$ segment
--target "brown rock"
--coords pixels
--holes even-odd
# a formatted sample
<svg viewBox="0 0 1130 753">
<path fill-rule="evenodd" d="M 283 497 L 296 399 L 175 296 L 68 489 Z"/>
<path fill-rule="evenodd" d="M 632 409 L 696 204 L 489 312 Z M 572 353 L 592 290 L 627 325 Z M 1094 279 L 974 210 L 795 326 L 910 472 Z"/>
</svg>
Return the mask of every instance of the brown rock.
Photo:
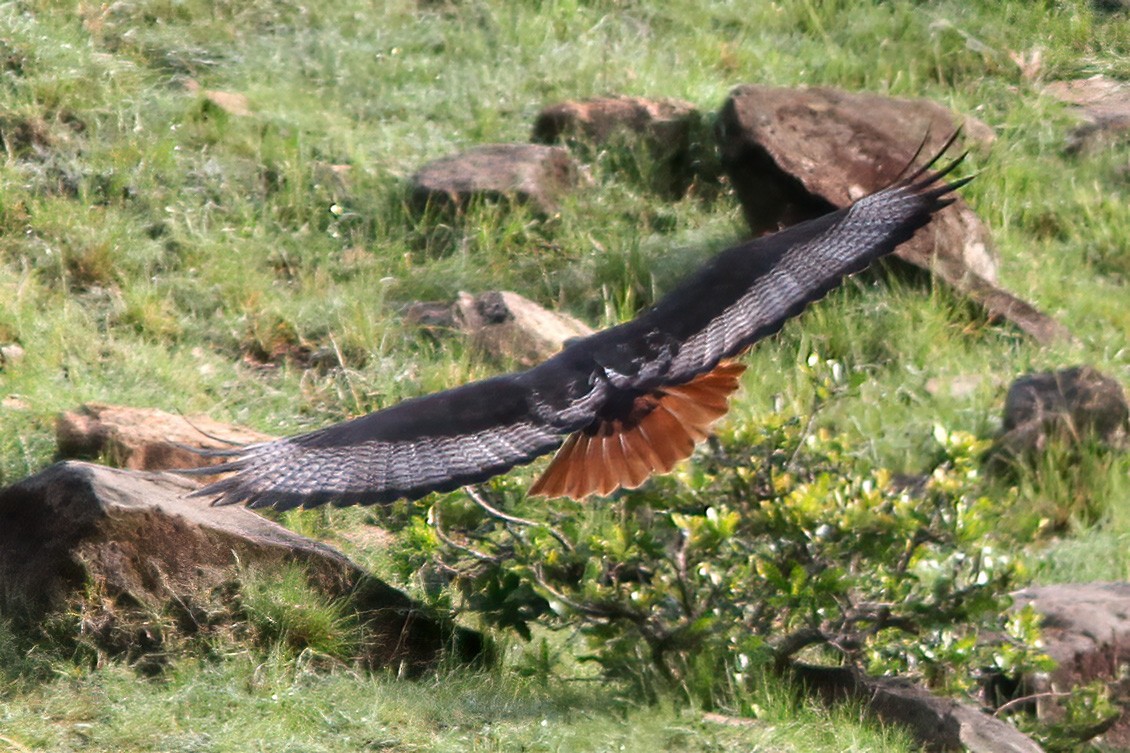
<svg viewBox="0 0 1130 753">
<path fill-rule="evenodd" d="M 185 87 L 189 92 L 200 94 L 208 103 L 229 114 L 240 117 L 250 116 L 252 112 L 246 95 L 239 93 L 202 89 L 199 83 L 192 79 L 188 79 L 185 83 Z"/>
<path fill-rule="evenodd" d="M 298 535 L 240 506 L 215 507 L 202 500 L 184 498 L 197 484 L 173 475 L 124 471 L 74 461 L 61 463 L 0 491 L 0 612 L 32 632 L 52 615 L 80 615 L 79 631 L 102 651 L 136 657 L 164 651 L 179 631 L 193 633 L 210 629 L 218 611 L 233 611 L 231 585 L 238 583 L 245 568 L 268 570 L 293 562 L 308 570 L 311 585 L 334 598 L 348 598 L 372 639 L 359 658 L 372 666 L 419 667 L 434 661 L 458 640 L 473 653 L 481 637 L 432 618 L 403 594 L 371 577 L 335 550 Z"/>
<path fill-rule="evenodd" d="M 674 99 L 651 99 L 627 96 L 612 96 L 569 101 L 548 106 L 539 113 L 533 127 L 532 140 L 537 143 L 553 144 L 568 138 L 580 137 L 595 143 L 603 143 L 617 133 L 628 132 L 669 143 L 687 139 L 689 122 L 698 112 L 691 103 Z"/>
<path fill-rule="evenodd" d="M 937 103 L 846 92 L 828 88 L 796 89 L 743 85 L 732 92 L 719 118 L 719 135 L 723 165 L 735 187 L 751 228 L 757 233 L 774 230 L 846 206 L 865 195 L 890 185 L 902 174 L 921 144 L 921 155 L 932 156 L 963 119 Z M 954 204 L 936 215 L 933 223 L 894 253 L 899 259 L 929 271 L 985 307 L 991 316 L 1006 318 L 1042 343 L 1068 336 L 1066 329 L 1027 303 L 996 286 L 996 262 L 990 252 L 989 232 L 959 196 Z M 966 135 L 976 135 L 982 127 L 965 120 Z"/>
<path fill-rule="evenodd" d="M 659 99 L 625 96 L 608 96 L 562 102 L 544 108 L 535 119 L 531 138 L 533 142 L 548 144 L 579 141 L 595 145 L 604 145 L 619 137 L 629 136 L 645 146 L 658 169 L 652 177 L 656 189 L 675 197 L 682 196 L 697 178 L 716 182 L 716 169 L 700 176 L 702 164 L 708 161 L 697 151 L 700 144 L 709 140 L 709 133 L 702 123 L 703 119 L 695 106 L 687 102 L 670 98 Z"/>
<path fill-rule="evenodd" d="M 577 183 L 579 172 L 575 162 L 565 148 L 530 144 L 492 144 L 478 147 L 430 162 L 419 169 L 410 179 L 411 201 L 421 211 L 430 206 L 464 209 L 471 200 L 478 198 L 526 201 L 545 213 L 555 212 L 558 198 Z"/>
<path fill-rule="evenodd" d="M 1070 445 L 1089 440 L 1095 440 L 1112 447 L 1124 447 L 1130 430 L 1130 411 L 1122 386 L 1115 380 L 1088 366 L 1080 366 L 1057 371 L 1031 374 L 1018 378 L 1009 388 L 1003 416 L 1003 432 L 994 444 L 993 457 L 999 460 L 1023 458 L 1044 451 L 1051 442 L 1064 442 Z"/>
<path fill-rule="evenodd" d="M 952 699 L 938 697 L 908 681 L 896 678 L 873 678 L 848 668 L 799 665 L 791 669 L 795 678 L 826 701 L 852 700 L 861 704 L 885 723 L 907 727 L 926 751 L 969 751 L 973 753 L 1040 753 L 1043 749 L 1034 741 L 1006 722 L 985 713 L 973 706 Z"/>
<path fill-rule="evenodd" d="M 1116 80 L 1100 74 L 1086 79 L 1050 82 L 1044 89 L 1045 93 L 1072 106 L 1082 123 L 1068 135 L 1068 150 L 1081 151 L 1124 138 L 1130 135 L 1130 83 Z"/>
<path fill-rule="evenodd" d="M 475 296 L 462 292 L 454 305 L 459 328 L 470 336 L 475 346 L 491 356 L 515 362 L 523 366 L 532 366 L 559 352 L 569 339 L 591 335 L 594 331 L 583 323 L 569 315 L 551 312 L 515 293 L 507 291 L 492 291 Z"/>
<path fill-rule="evenodd" d="M 157 470 L 198 467 L 216 463 L 222 460 L 201 457 L 178 445 L 210 449 L 220 449 L 267 440 L 273 437 L 244 428 L 218 422 L 204 416 L 183 417 L 148 408 L 138 408 L 89 403 L 75 410 L 62 413 L 55 422 L 59 458 L 85 458 L 106 457 L 114 464 L 132 470 Z"/>
</svg>

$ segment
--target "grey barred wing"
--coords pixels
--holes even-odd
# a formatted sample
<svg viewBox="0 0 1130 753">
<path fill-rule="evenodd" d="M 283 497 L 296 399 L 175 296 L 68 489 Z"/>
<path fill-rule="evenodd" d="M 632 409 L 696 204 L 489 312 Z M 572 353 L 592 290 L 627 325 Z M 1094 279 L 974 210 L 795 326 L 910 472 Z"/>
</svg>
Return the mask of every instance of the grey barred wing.
<svg viewBox="0 0 1130 753">
<path fill-rule="evenodd" d="M 585 406 L 600 397 L 592 391 L 573 398 L 559 390 L 550 391 L 553 398 L 544 398 L 526 372 L 477 382 L 424 397 L 407 400 L 383 410 L 313 432 L 250 446 L 222 453 L 233 458 L 222 465 L 194 470 L 197 475 L 233 472 L 229 476 L 195 491 L 192 496 L 214 497 L 214 504 L 246 503 L 252 507 L 272 506 L 278 509 L 319 506 L 386 503 L 401 498 L 416 499 L 434 491 L 450 491 L 466 484 L 478 483 L 556 449 L 567 433 L 589 421 L 594 413 Z"/>
<path fill-rule="evenodd" d="M 649 328 L 678 343 L 678 350 L 665 374 L 664 383 L 679 384 L 713 369 L 720 361 L 734 357 L 759 340 L 778 331 L 785 323 L 840 284 L 844 277 L 859 271 L 905 242 L 938 211 L 953 201 L 949 195 L 971 179 L 946 182 L 943 178 L 960 163 L 960 158 L 935 173 L 924 168 L 898 184 L 863 198 L 849 207 L 724 251 L 660 301 L 642 317 Z"/>
</svg>

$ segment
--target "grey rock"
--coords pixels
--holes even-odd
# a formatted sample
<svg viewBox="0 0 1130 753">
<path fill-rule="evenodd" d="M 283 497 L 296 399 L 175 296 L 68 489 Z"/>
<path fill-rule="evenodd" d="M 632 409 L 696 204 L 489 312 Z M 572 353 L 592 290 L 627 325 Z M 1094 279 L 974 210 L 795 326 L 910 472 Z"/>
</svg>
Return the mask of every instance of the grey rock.
<svg viewBox="0 0 1130 753">
<path fill-rule="evenodd" d="M 1057 664 L 1046 676 L 1026 678 L 1027 691 L 1036 696 L 1037 715 L 1044 719 L 1058 719 L 1064 716 L 1058 694 L 1096 680 L 1107 682 L 1121 699 L 1130 695 L 1130 616 L 1130 582 L 1096 582 L 1055 584 L 1030 587 L 1014 593 L 1014 609 L 1029 606 L 1042 616 L 1041 632 L 1044 650 Z M 1112 749 L 1125 749 L 1130 740 L 1130 719 L 1123 715 L 1110 719 L 1107 728 L 1095 730 Z"/>
<path fill-rule="evenodd" d="M 1076 152 L 1087 151 L 1130 138 L 1130 83 L 1116 80 L 1100 74 L 1084 79 L 1050 82 L 1044 89 L 1044 93 L 1070 105 L 1080 121 L 1079 125 L 1071 131 L 1067 139 L 1067 151 Z"/>
</svg>

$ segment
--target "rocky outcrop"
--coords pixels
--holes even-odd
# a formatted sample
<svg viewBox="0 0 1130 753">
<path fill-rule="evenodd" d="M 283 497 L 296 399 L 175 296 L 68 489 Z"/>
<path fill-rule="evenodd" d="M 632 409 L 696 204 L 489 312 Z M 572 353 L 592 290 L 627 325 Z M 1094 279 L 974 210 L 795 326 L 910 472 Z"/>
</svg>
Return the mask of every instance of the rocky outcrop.
<svg viewBox="0 0 1130 753">
<path fill-rule="evenodd" d="M 579 169 L 568 151 L 561 147 L 516 143 L 483 145 L 427 163 L 409 179 L 411 202 L 418 211 L 433 208 L 462 210 L 474 199 L 514 200 L 526 203 L 547 214 L 555 212 L 560 196 L 578 182 Z"/>
<path fill-rule="evenodd" d="M 933 156 L 959 124 L 968 137 L 988 139 L 992 131 L 970 119 L 963 119 L 933 101 L 900 99 L 822 88 L 801 89 L 743 85 L 732 92 L 719 117 L 719 135 L 723 166 L 735 186 L 748 222 L 755 233 L 769 232 L 846 206 L 865 195 L 891 185 L 905 170 L 921 145 L 921 156 Z M 938 213 L 928 227 L 895 251 L 896 258 L 932 273 L 985 308 L 990 315 L 1008 320 L 1041 343 L 1068 337 L 1067 329 L 1037 309 L 996 285 L 996 261 L 990 251 L 989 231 L 959 196 L 952 206 Z"/>
<path fill-rule="evenodd" d="M 162 654 L 178 634 L 212 630 L 218 614 L 234 609 L 232 587 L 249 567 L 269 572 L 291 562 L 307 571 L 311 585 L 332 598 L 346 598 L 370 636 L 359 660 L 370 666 L 424 668 L 454 647 L 457 654 L 471 656 L 481 648 L 481 637 L 432 617 L 402 593 L 371 577 L 334 549 L 294 533 L 242 507 L 215 507 L 200 499 L 185 499 L 196 483 L 173 475 L 124 471 L 78 462 L 64 462 L 0 491 L 0 614 L 29 631 L 69 615 L 78 621 L 73 630 L 110 655 Z"/>
</svg>

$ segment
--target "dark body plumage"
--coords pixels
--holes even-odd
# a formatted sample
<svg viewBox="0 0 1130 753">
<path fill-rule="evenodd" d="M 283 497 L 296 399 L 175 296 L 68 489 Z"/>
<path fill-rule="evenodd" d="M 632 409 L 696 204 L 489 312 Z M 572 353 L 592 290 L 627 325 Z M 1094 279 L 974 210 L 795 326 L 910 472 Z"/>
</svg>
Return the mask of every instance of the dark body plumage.
<svg viewBox="0 0 1130 753">
<path fill-rule="evenodd" d="M 664 472 L 690 453 L 713 421 L 724 414 L 743 367 L 729 361 L 835 287 L 844 276 L 861 270 L 911 237 L 938 210 L 952 201 L 947 195 L 968 181 L 943 182 L 957 162 L 933 174 L 925 169 L 846 208 L 723 251 L 634 320 L 579 340 L 536 367 L 415 399 L 314 432 L 219 453 L 234 459 L 199 473 L 235 473 L 195 492 L 223 504 L 239 502 L 281 508 L 382 503 L 479 482 L 562 447 L 554 461 L 531 490 L 531 494 L 578 496 L 637 486 L 652 472 Z"/>
</svg>

